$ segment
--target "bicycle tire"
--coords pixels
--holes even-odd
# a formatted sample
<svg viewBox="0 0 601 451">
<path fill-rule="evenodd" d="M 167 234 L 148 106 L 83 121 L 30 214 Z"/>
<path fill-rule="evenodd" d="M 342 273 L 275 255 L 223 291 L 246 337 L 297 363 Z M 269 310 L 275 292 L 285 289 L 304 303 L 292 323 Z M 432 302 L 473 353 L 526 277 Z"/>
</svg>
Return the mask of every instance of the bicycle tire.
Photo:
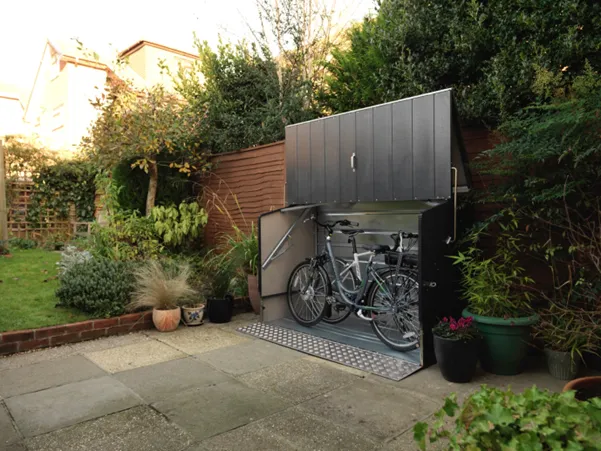
<svg viewBox="0 0 601 451">
<path fill-rule="evenodd" d="M 312 270 L 311 263 L 306 261 L 299 264 L 292 271 L 288 281 L 287 290 L 287 301 L 289 310 L 293 318 L 300 324 L 304 326 L 310 327 L 318 323 L 322 320 L 327 304 L 326 296 L 331 296 L 331 288 L 328 275 L 320 265 L 312 269 L 317 272 L 322 281 L 324 291 L 323 298 L 319 305 L 317 306 L 316 313 L 313 318 L 309 319 L 303 318 L 296 309 L 292 296 L 293 286 L 296 281 L 296 277 L 302 269 Z M 311 308 L 307 307 L 307 311 L 311 311 Z"/>
<path fill-rule="evenodd" d="M 322 320 L 323 321 L 329 324 L 336 324 L 341 322 L 348 318 L 352 312 L 351 307 L 342 302 L 338 301 L 335 303 L 345 307 L 345 310 L 343 314 L 335 318 L 329 317 L 324 313 Z M 355 269 L 353 268 L 349 271 L 351 275 L 351 281 L 353 285 L 350 289 L 356 290 L 358 285 L 359 280 L 355 273 Z M 337 266 L 342 265 L 343 268 L 347 262 L 340 258 L 336 258 Z M 332 286 L 334 280 L 334 275 L 328 273 L 330 280 Z M 331 291 L 335 294 L 334 290 Z M 332 308 L 336 308 L 333 305 Z M 327 307 L 326 310 L 327 313 Z"/>
<path fill-rule="evenodd" d="M 371 325 L 374 332 L 379 339 L 390 348 L 397 351 L 406 352 L 416 349 L 419 345 L 420 336 L 419 331 L 420 326 L 419 319 L 419 284 L 415 272 L 400 267 L 398 275 L 404 278 L 406 284 L 403 288 L 404 292 L 403 296 L 407 295 L 407 289 L 412 289 L 411 296 L 415 295 L 415 299 L 410 300 L 411 305 L 401 313 L 407 314 L 409 318 L 409 322 L 402 320 L 403 325 L 407 324 L 407 331 L 403 331 L 399 330 L 399 320 L 392 318 L 398 332 L 402 339 L 396 342 L 389 338 L 384 331 L 384 327 L 380 325 L 379 318 L 380 315 L 393 315 L 392 313 L 388 314 L 381 314 L 373 313 L 372 318 Z M 379 287 L 377 283 L 371 283 L 366 301 L 366 305 L 373 307 L 376 303 L 376 297 Z M 389 269 L 380 272 L 380 277 L 385 280 L 397 274 L 396 270 Z M 403 337 L 410 334 L 414 334 L 415 340 L 405 340 Z"/>
</svg>

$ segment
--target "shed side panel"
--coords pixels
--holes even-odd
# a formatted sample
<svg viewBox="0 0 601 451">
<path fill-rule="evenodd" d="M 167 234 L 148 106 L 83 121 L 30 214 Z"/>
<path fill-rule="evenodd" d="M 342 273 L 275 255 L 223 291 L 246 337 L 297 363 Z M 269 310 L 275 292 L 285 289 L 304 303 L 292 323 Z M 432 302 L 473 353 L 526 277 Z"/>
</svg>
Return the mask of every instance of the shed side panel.
<svg viewBox="0 0 601 451">
<path fill-rule="evenodd" d="M 433 116 L 434 100 L 433 96 L 424 96 L 413 99 L 413 163 L 414 197 L 417 199 L 432 199 L 435 197 L 434 146 L 434 125 Z"/>
<path fill-rule="evenodd" d="M 334 116 L 329 118 L 325 119 L 325 152 L 326 166 L 325 173 L 326 195 L 326 202 L 334 202 L 338 203 L 341 201 L 340 196 L 340 116 Z"/>
<path fill-rule="evenodd" d="M 393 200 L 413 200 L 413 149 L 412 126 L 412 100 L 402 102 L 397 102 L 392 105 L 392 168 Z"/>
<path fill-rule="evenodd" d="M 373 108 L 356 111 L 356 136 L 357 162 L 356 166 L 357 172 L 357 200 L 363 202 L 370 202 L 374 200 L 374 148 L 373 125 Z"/>
<path fill-rule="evenodd" d="M 285 188 L 286 194 L 286 202 L 288 205 L 297 203 L 298 195 L 297 164 L 297 127 L 286 127 L 285 132 L 285 153 L 286 175 L 286 184 Z"/>
<path fill-rule="evenodd" d="M 353 171 L 350 163 L 352 155 L 356 152 L 355 129 L 355 113 L 348 113 L 340 116 L 340 180 L 341 202 L 355 202 L 357 198 L 356 172 Z"/>
<path fill-rule="evenodd" d="M 389 200 L 393 194 L 392 183 L 392 106 L 389 104 L 374 108 L 374 116 L 373 120 L 374 126 L 374 169 L 373 173 L 374 179 L 374 200 Z"/>
<path fill-rule="evenodd" d="M 298 204 L 306 204 L 310 202 L 311 196 L 311 146 L 310 133 L 311 123 L 298 124 L 297 131 L 297 169 L 298 191 Z"/>
<path fill-rule="evenodd" d="M 324 120 L 320 120 L 310 123 L 311 143 L 311 203 L 325 203 L 325 175 L 324 132 Z"/>
<path fill-rule="evenodd" d="M 449 198 L 451 195 L 451 173 L 450 169 L 451 163 L 451 132 L 452 123 L 451 110 L 451 95 L 450 91 L 435 94 L 434 99 L 434 134 L 435 176 L 435 194 L 436 198 Z"/>
</svg>

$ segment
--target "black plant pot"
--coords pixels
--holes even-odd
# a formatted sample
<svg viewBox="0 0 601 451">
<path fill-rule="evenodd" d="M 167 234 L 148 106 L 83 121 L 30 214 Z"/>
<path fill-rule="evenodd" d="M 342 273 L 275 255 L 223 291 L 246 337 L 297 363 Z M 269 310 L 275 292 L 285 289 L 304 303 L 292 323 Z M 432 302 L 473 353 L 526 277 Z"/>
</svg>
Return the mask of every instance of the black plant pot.
<svg viewBox="0 0 601 451">
<path fill-rule="evenodd" d="M 434 335 L 434 347 L 436 359 L 444 379 L 450 382 L 461 383 L 466 383 L 471 381 L 475 373 L 478 360 L 478 355 L 480 347 L 480 340 L 475 338 L 467 342 L 459 340 L 453 340 L 444 338 Z"/>
<path fill-rule="evenodd" d="M 208 300 L 207 311 L 209 319 L 212 323 L 226 323 L 230 321 L 232 317 L 233 311 L 233 297 L 230 295 L 225 295 L 225 299 L 217 299 L 213 298 Z"/>
</svg>

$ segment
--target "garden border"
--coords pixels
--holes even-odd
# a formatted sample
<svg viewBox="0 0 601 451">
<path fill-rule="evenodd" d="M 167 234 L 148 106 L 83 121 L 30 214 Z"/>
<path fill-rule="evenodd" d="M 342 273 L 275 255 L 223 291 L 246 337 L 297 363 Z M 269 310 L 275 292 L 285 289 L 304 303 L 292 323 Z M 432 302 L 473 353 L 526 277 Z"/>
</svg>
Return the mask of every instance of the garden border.
<svg viewBox="0 0 601 451">
<path fill-rule="evenodd" d="M 152 317 L 152 311 L 121 315 L 116 317 L 101 319 L 95 319 L 68 324 L 52 326 L 35 329 L 11 331 L 0 333 L 0 356 L 38 349 L 90 340 L 108 336 L 119 335 L 153 328 Z"/>
</svg>

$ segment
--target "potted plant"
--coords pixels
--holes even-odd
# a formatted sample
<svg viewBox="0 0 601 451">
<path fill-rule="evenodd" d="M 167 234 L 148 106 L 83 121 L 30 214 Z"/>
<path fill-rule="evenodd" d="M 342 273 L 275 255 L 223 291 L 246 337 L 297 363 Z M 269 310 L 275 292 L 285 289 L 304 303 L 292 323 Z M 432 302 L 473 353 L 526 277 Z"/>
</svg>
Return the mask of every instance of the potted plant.
<svg viewBox="0 0 601 451">
<path fill-rule="evenodd" d="M 461 383 L 469 382 L 473 377 L 477 366 L 480 341 L 479 333 L 473 324 L 473 319 L 470 317 L 457 319 L 445 317 L 438 325 L 433 328 L 434 348 L 436 359 L 443 376 L 447 381 Z"/>
<path fill-rule="evenodd" d="M 162 265 L 157 261 L 153 261 L 138 268 L 134 273 L 135 278 L 134 291 L 132 297 L 132 301 L 127 308 L 134 311 L 143 308 L 153 308 L 152 316 L 155 327 L 162 332 L 172 331 L 177 328 L 181 318 L 180 306 L 188 299 L 195 295 L 196 291 L 190 286 L 188 279 L 191 273 L 188 265 Z"/>
<path fill-rule="evenodd" d="M 215 249 L 206 254 L 203 264 L 209 282 L 208 297 L 206 311 L 208 317 L 211 322 L 218 323 L 225 323 L 231 320 L 233 313 L 233 297 L 231 294 L 231 286 L 234 279 L 235 268 L 232 259 L 227 258 L 222 254 L 217 253 Z"/>
<path fill-rule="evenodd" d="M 254 312 L 260 314 L 261 300 L 258 287 L 258 264 L 259 250 L 257 234 L 253 222 L 250 232 L 246 233 L 234 224 L 232 227 L 234 232 L 227 236 L 223 245 L 222 259 L 228 259 L 235 273 L 234 278 L 241 279 L 236 281 L 238 285 L 246 285 L 249 299 Z"/>
<path fill-rule="evenodd" d="M 595 350 L 596 331 L 599 327 L 594 317 L 595 313 L 580 308 L 574 305 L 564 305 L 554 302 L 546 309 L 539 312 L 540 322 L 534 326 L 534 337 L 542 340 L 549 370 L 554 377 L 564 380 L 570 380 L 576 377 L 580 369 L 580 365 L 583 359 L 583 352 Z"/>
<path fill-rule="evenodd" d="M 585 377 L 572 380 L 565 385 L 563 389 L 564 392 L 573 391 L 576 398 L 581 401 L 586 401 L 595 398 L 601 398 L 601 376 L 592 376 L 590 377 Z"/>
<path fill-rule="evenodd" d="M 202 270 L 202 262 L 201 264 L 201 268 L 196 268 L 191 271 L 191 275 L 189 281 L 196 293 L 194 297 L 187 300 L 181 307 L 182 313 L 182 320 L 186 326 L 193 326 L 202 325 L 207 303 L 206 299 L 209 285 L 206 274 Z M 196 263 L 192 260 L 192 264 Z"/>
<path fill-rule="evenodd" d="M 460 268 L 462 278 L 461 283 L 462 293 L 467 301 L 468 306 L 463 312 L 463 317 L 471 317 L 483 338 L 483 344 L 480 356 L 480 361 L 483 369 L 494 374 L 505 375 L 514 375 L 520 373 L 527 353 L 531 326 L 537 322 L 538 316 L 532 311 L 529 287 L 534 281 L 526 275 L 524 269 L 519 263 L 517 254 L 521 249 L 520 236 L 516 221 L 510 221 L 509 225 L 503 226 L 503 232 L 498 235 L 496 247 L 492 256 L 487 257 L 482 249 L 477 247 L 478 240 L 483 233 L 482 229 L 476 229 L 467 238 L 469 246 L 465 251 L 451 257 Z"/>
<path fill-rule="evenodd" d="M 435 416 L 432 424 L 420 422 L 413 427 L 414 437 L 420 450 L 426 450 L 428 442 L 433 443 L 441 439 L 446 441 L 444 449 L 460 451 L 465 450 L 563 450 L 567 449 L 590 450 L 598 449 L 601 441 L 601 400 L 580 402 L 575 398 L 574 393 L 554 393 L 539 390 L 535 385 L 519 394 L 485 386 L 468 397 L 460 407 L 457 402 L 457 396 L 453 393 L 445 401 L 443 408 Z"/>
</svg>

